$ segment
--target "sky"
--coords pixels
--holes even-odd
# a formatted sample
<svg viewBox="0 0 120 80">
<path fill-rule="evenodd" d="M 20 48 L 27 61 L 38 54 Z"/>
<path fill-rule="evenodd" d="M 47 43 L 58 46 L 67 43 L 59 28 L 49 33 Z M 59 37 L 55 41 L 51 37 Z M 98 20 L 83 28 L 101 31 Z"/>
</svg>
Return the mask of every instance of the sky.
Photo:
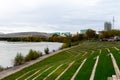
<svg viewBox="0 0 120 80">
<path fill-rule="evenodd" d="M 112 22 L 113 18 L 114 15 L 115 19 L 115 24 L 114 28 L 116 29 L 120 29 L 120 0 L 0 0 L 0 32 L 4 33 L 23 32 L 30 32 L 28 31 L 37 32 L 45 32 L 49 33 L 54 32 L 70 32 L 75 33 L 73 32 L 78 32 L 82 29 L 93 29 L 98 31 L 104 29 L 104 23 L 105 21 Z"/>
</svg>

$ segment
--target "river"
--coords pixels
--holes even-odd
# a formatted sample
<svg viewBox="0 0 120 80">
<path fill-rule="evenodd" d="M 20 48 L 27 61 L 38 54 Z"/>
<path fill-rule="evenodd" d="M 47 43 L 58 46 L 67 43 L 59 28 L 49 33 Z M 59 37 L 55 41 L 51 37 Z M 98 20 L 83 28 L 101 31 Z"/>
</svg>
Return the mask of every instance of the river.
<svg viewBox="0 0 120 80">
<path fill-rule="evenodd" d="M 51 53 L 53 50 L 57 50 L 61 47 L 62 43 L 52 42 L 12 42 L 0 41 L 0 65 L 3 67 L 12 67 L 13 66 L 13 62 L 15 57 L 17 53 L 22 53 L 23 56 L 24 54 L 24 56 L 28 54 L 29 50 L 32 49 L 37 51 L 41 51 L 44 55 L 44 50 L 47 46 L 49 49 Z"/>
</svg>

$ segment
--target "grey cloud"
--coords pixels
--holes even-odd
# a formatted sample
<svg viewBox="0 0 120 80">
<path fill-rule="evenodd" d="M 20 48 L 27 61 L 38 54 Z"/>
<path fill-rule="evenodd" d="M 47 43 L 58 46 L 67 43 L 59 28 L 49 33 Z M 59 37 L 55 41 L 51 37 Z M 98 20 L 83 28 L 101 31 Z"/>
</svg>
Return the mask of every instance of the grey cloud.
<svg viewBox="0 0 120 80">
<path fill-rule="evenodd" d="M 1 26 L 8 26 L 10 29 L 10 26 L 14 26 L 14 29 L 15 27 L 17 32 L 18 30 L 19 32 L 19 28 L 16 27 L 20 27 L 21 27 L 20 30 L 22 30 L 22 28 L 27 28 L 25 29 L 23 29 L 25 31 L 29 31 L 29 26 L 31 30 L 32 29 L 36 31 L 70 31 L 72 32 L 77 31 L 81 29 L 88 28 L 96 29 L 97 30 L 101 30 L 103 29 L 103 25 L 105 21 L 111 21 L 112 23 L 112 17 L 115 16 L 115 18 L 116 24 L 115 22 L 116 28 L 119 28 L 120 14 L 120 10 L 119 12 L 120 6 L 119 4 L 120 2 L 119 0 L 114 1 L 112 0 L 102 0 L 95 5 L 91 6 L 84 5 L 86 6 L 81 5 L 77 6 L 72 4 L 72 5 L 66 2 L 68 2 L 67 0 L 63 1 L 58 0 L 58 2 L 53 0 L 52 0 L 53 2 L 45 4 L 43 5 L 45 6 L 38 5 L 34 8 L 30 8 L 29 10 L 29 7 L 25 9 L 21 10 L 21 9 L 16 12 L 13 13 L 8 15 L 9 16 L 1 17 L 0 20 L 0 28 L 2 28 Z M 35 28 L 31 28 L 31 26 L 35 26 Z M 25 27 L 26 26 L 28 27 Z M 40 30 L 37 30 L 38 29 Z"/>
</svg>

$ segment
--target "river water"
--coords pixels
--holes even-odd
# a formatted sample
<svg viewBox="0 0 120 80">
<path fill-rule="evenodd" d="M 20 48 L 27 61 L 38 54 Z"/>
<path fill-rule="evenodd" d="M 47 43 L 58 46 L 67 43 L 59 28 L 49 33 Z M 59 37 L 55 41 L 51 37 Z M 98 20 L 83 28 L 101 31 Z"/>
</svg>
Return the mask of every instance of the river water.
<svg viewBox="0 0 120 80">
<path fill-rule="evenodd" d="M 44 55 L 44 50 L 47 46 L 49 49 L 51 53 L 53 50 L 57 50 L 61 47 L 62 43 L 52 42 L 10 42 L 0 41 L 0 65 L 3 67 L 9 67 L 13 66 L 13 62 L 14 58 L 15 57 L 17 53 L 22 53 L 23 56 L 24 54 L 24 56 L 28 54 L 29 50 L 32 49 L 37 51 L 41 51 Z"/>
</svg>

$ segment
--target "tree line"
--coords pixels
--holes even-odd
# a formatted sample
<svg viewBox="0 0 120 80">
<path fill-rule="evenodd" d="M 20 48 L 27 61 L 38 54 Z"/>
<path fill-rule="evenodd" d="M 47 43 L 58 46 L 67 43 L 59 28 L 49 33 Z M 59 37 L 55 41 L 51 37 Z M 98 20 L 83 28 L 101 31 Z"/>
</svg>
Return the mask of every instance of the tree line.
<svg viewBox="0 0 120 80">
<path fill-rule="evenodd" d="M 87 33 L 80 34 L 82 33 L 77 33 L 76 35 L 72 36 L 72 35 L 64 37 L 61 36 L 57 34 L 53 34 L 52 36 L 47 38 L 43 38 L 39 36 L 34 36 L 22 37 L 18 37 L 4 38 L 0 38 L 0 40 L 12 41 L 16 42 L 14 41 L 18 42 L 16 41 L 25 42 L 39 42 L 43 41 L 52 42 L 60 42 L 65 43 L 69 41 L 74 42 L 84 40 L 90 40 L 97 39 L 95 40 L 106 38 L 110 38 L 116 36 L 120 36 L 120 30 L 116 30 L 102 31 L 100 33 L 96 33 L 96 31 L 91 29 L 89 29 L 85 32 Z"/>
</svg>

